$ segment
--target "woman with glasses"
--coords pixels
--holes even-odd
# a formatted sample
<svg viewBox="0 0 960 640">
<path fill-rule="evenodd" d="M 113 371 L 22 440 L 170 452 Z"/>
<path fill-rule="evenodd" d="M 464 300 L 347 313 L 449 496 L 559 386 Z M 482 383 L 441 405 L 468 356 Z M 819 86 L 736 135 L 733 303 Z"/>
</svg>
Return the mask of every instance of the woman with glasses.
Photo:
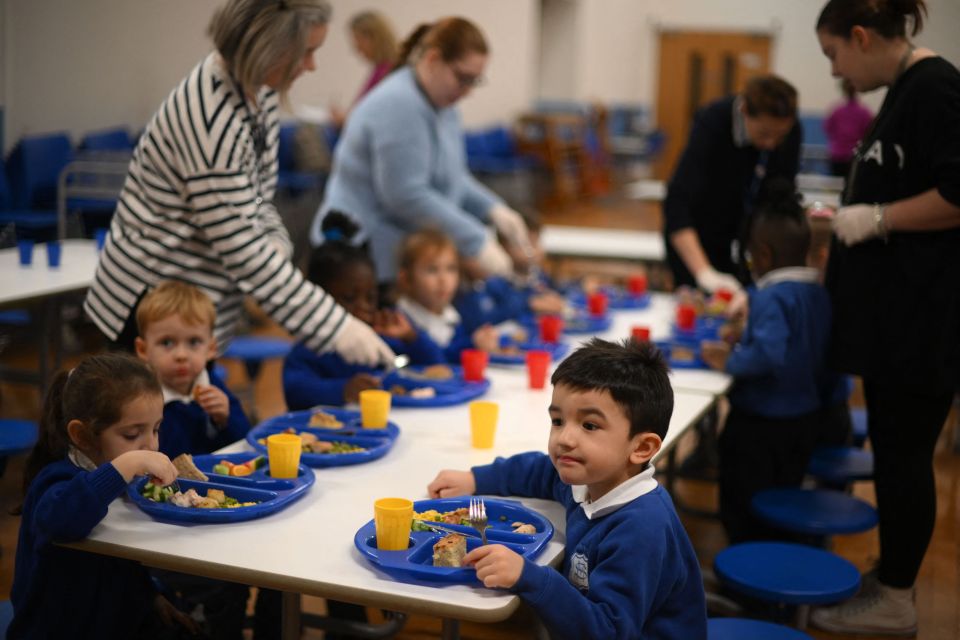
<svg viewBox="0 0 960 640">
<path fill-rule="evenodd" d="M 208 29 L 216 48 L 176 86 L 149 122 L 135 150 L 91 288 L 84 304 L 87 313 L 113 344 L 132 351 L 136 333 L 135 310 L 143 295 L 163 279 L 181 280 L 197 286 L 213 300 L 217 309 L 216 338 L 224 346 L 243 312 L 243 297 L 249 295 L 277 322 L 317 352 L 335 350 L 349 361 L 371 365 L 393 360 L 393 353 L 368 325 L 352 317 L 324 291 L 307 280 L 291 262 L 292 243 L 272 202 L 278 176 L 278 105 L 299 75 L 315 69 L 314 55 L 325 39 L 331 10 L 327 0 L 229 0 L 214 14 Z"/>
<path fill-rule="evenodd" d="M 488 58 L 488 46 L 478 27 L 463 18 L 452 17 L 418 27 L 402 45 L 397 69 L 362 99 L 351 113 L 335 153 L 333 171 L 310 235 L 314 246 L 323 243 L 322 221 L 328 211 L 341 211 L 355 218 L 363 229 L 356 241 L 369 243 L 381 285 L 387 285 L 396 279 L 396 251 L 406 235 L 427 227 L 439 229 L 454 239 L 467 271 L 474 277 L 512 273 L 513 263 L 487 226 L 491 222 L 508 244 L 521 250 L 515 253 L 529 255 L 530 245 L 523 219 L 474 178 L 467 168 L 460 114 L 455 105 L 481 83 Z"/>
</svg>

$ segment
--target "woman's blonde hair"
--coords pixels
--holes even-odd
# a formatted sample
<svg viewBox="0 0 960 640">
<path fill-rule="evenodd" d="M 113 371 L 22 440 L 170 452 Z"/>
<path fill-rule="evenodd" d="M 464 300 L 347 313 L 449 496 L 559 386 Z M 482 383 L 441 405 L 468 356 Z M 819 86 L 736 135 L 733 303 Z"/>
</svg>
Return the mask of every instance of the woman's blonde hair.
<svg viewBox="0 0 960 640">
<path fill-rule="evenodd" d="M 283 97 L 294 79 L 299 63 L 306 53 L 310 30 L 317 25 L 325 25 L 330 21 L 332 10 L 327 0 L 229 0 L 213 16 L 208 27 L 208 32 L 234 80 L 244 93 L 255 92 L 263 85 L 268 74 L 280 64 L 283 70 L 279 91 Z"/>
<path fill-rule="evenodd" d="M 383 15 L 374 11 L 364 11 L 355 15 L 350 22 L 350 29 L 356 34 L 362 35 L 370 41 L 372 48 L 373 61 L 377 64 L 388 63 L 392 64 L 396 61 L 398 53 L 398 47 L 395 35 L 389 23 Z"/>
</svg>

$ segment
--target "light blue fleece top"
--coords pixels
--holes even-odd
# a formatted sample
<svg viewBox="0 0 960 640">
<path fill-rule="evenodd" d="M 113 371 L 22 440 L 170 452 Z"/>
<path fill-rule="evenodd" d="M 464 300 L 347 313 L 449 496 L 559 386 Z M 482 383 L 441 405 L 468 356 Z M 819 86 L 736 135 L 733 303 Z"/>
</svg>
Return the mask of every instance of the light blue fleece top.
<svg viewBox="0 0 960 640">
<path fill-rule="evenodd" d="M 396 254 L 404 236 L 427 227 L 438 228 L 453 238 L 461 255 L 474 256 L 479 252 L 486 238 L 485 226 L 491 209 L 500 200 L 471 175 L 466 164 L 464 137 L 459 112 L 454 106 L 436 110 L 416 83 L 412 68 L 406 67 L 391 74 L 366 95 L 352 111 L 336 148 L 332 173 L 327 184 L 325 197 L 311 227 L 311 242 L 315 247 L 322 243 L 321 223 L 328 210 L 338 210 L 354 218 L 363 228 L 356 238 L 358 244 L 369 238 L 379 281 L 391 281 L 397 277 Z"/>
</svg>

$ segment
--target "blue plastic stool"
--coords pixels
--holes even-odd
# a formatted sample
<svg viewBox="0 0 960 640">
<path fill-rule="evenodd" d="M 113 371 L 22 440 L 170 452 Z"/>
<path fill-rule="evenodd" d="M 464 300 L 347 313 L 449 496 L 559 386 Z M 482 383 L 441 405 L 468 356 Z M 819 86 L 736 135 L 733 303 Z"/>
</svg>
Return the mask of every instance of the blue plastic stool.
<svg viewBox="0 0 960 640">
<path fill-rule="evenodd" d="M 839 491 L 819 489 L 777 488 L 762 491 L 755 494 L 751 501 L 752 510 L 760 518 L 769 524 L 790 532 L 807 535 L 822 536 L 856 533 L 871 529 L 879 522 L 876 509 L 864 501 Z"/>
<path fill-rule="evenodd" d="M 714 569 L 717 577 L 729 587 L 749 597 L 782 605 L 798 605 L 796 619 L 799 629 L 806 626 L 810 605 L 830 604 L 847 599 L 856 593 L 860 584 L 860 574 L 854 565 L 833 553 L 812 547 L 797 544 L 774 542 L 750 542 L 727 547 L 714 558 Z"/>
<path fill-rule="evenodd" d="M 868 436 L 868 426 L 866 409 L 861 407 L 850 409 L 852 441 L 854 447 L 862 448 Z"/>
<path fill-rule="evenodd" d="M 234 337 L 224 352 L 223 357 L 243 361 L 251 383 L 255 379 L 264 360 L 285 357 L 292 347 L 292 341 L 285 338 L 266 336 L 247 336 Z"/>
<path fill-rule="evenodd" d="M 27 451 L 33 447 L 38 437 L 38 425 L 32 421 L 12 419 L 0 419 L 0 457 L 4 457 Z"/>
<path fill-rule="evenodd" d="M 214 377 L 218 378 L 221 382 L 226 383 L 228 379 L 228 372 L 227 368 L 223 365 L 219 363 L 215 363 L 213 366 L 213 370 L 212 373 Z"/>
<path fill-rule="evenodd" d="M 14 610 L 11 601 L 7 600 L 2 600 L 0 603 L 0 637 L 5 638 L 7 630 L 14 616 Z"/>
<path fill-rule="evenodd" d="M 807 473 L 822 482 L 833 486 L 845 486 L 851 482 L 872 479 L 873 475 L 873 456 L 872 452 L 854 447 L 844 447 L 827 447 L 815 450 L 807 467 Z"/>
<path fill-rule="evenodd" d="M 800 631 L 784 626 L 762 621 L 740 618 L 709 618 L 707 626 L 707 640 L 813 640 L 812 637 Z"/>
</svg>

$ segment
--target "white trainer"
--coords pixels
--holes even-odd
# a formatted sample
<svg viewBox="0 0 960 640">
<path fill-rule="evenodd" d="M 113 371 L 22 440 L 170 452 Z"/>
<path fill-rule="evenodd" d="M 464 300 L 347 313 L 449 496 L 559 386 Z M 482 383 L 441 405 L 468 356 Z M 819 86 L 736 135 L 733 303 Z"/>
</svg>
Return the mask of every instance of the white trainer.
<svg viewBox="0 0 960 640">
<path fill-rule="evenodd" d="M 854 598 L 835 606 L 815 609 L 811 614 L 810 620 L 813 625 L 822 630 L 839 633 L 902 636 L 915 636 L 917 631 L 917 617 L 912 588 L 902 589 L 892 588 L 875 581 L 865 581 L 862 590 Z"/>
</svg>

